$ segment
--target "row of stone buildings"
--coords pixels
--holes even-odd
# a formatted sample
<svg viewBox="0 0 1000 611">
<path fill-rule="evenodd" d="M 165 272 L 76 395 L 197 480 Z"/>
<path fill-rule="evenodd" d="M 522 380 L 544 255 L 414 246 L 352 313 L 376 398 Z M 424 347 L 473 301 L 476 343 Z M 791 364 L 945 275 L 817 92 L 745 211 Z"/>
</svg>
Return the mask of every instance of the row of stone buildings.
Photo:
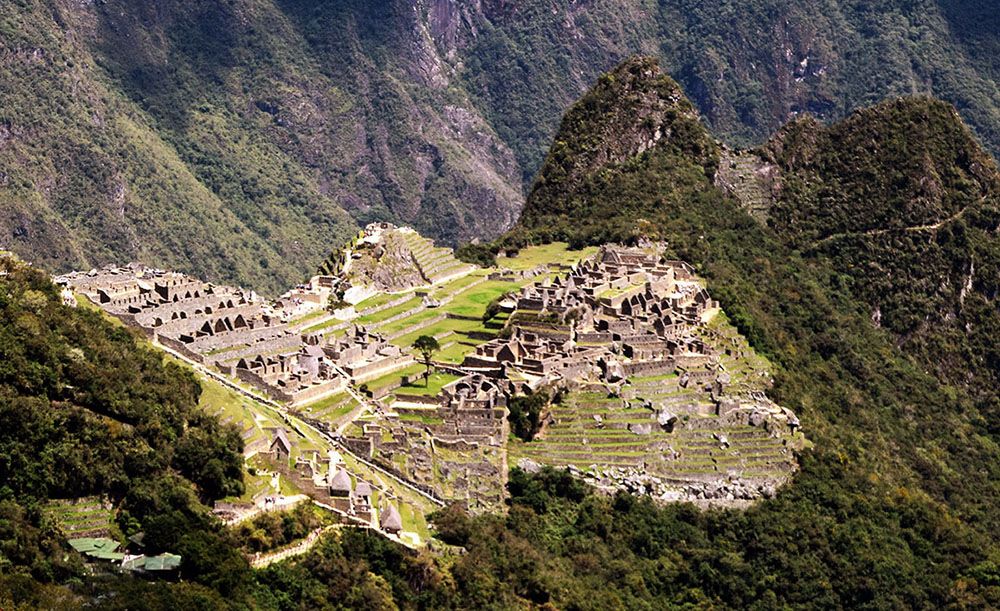
<svg viewBox="0 0 1000 611">
<path fill-rule="evenodd" d="M 251 291 L 206 283 L 182 274 L 131 265 L 126 267 L 111 267 L 61 276 L 57 281 L 84 295 L 97 305 L 130 325 L 141 329 L 151 338 L 191 359 L 213 367 L 263 391 L 275 400 L 295 405 L 313 401 L 344 390 L 349 383 L 360 383 L 412 364 L 412 358 L 380 336 L 355 326 L 345 338 L 328 340 L 321 335 L 305 333 L 286 319 L 285 307 L 296 307 L 296 303 L 285 304 L 267 303 Z"/>
</svg>

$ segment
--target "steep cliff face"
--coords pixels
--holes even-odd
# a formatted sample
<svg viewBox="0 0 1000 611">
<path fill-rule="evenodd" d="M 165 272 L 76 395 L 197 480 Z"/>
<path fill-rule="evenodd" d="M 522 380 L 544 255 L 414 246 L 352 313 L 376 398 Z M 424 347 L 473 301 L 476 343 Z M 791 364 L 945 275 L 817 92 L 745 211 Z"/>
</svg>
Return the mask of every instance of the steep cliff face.
<svg viewBox="0 0 1000 611">
<path fill-rule="evenodd" d="M 297 281 L 360 223 L 386 219 L 403 221 L 449 243 L 496 235 L 512 225 L 522 201 L 520 169 L 508 146 L 497 137 L 443 66 L 422 16 L 405 5 L 338 4 L 319 8 L 309 3 L 250 0 L 223 5 L 212 2 L 84 2 L 30 1 L 4 16 L 3 78 L 16 85 L 1 92 L 3 107 L 4 200 L 10 202 L 0 218 L 0 241 L 32 260 L 56 269 L 94 265 L 113 260 L 139 259 L 268 290 Z"/>
</svg>

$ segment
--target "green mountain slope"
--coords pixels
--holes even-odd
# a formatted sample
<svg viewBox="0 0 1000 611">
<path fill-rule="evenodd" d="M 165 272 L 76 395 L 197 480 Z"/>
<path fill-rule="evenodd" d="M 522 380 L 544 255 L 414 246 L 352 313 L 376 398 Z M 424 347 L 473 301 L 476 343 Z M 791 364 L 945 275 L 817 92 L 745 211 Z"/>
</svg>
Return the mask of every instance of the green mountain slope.
<svg viewBox="0 0 1000 611">
<path fill-rule="evenodd" d="M 583 243 L 647 233 L 667 240 L 675 256 L 693 262 L 745 335 L 780 367 L 776 388 L 781 401 L 798 407 L 817 447 L 806 455 L 802 472 L 777 504 L 764 503 L 751 514 L 775 526 L 761 526 L 754 535 L 793 548 L 792 536 L 814 537 L 804 548 L 821 550 L 835 534 L 823 517 L 835 505 L 843 512 L 839 520 L 859 524 L 901 520 L 906 513 L 887 499 L 905 489 L 906 502 L 921 504 L 920 516 L 904 518 L 922 529 L 943 521 L 970 529 L 963 536 L 985 556 L 995 552 L 997 520 L 990 506 L 1000 499 L 1000 479 L 993 468 L 1000 456 L 995 427 L 995 386 L 965 384 L 969 380 L 992 381 L 991 348 L 974 358 L 940 359 L 939 345 L 961 358 L 976 354 L 986 341 L 978 333 L 958 332 L 952 323 L 923 325 L 919 342 L 900 342 L 899 335 L 874 323 L 864 297 L 877 294 L 896 313 L 938 313 L 938 306 L 956 300 L 949 275 L 939 295 L 928 294 L 925 279 L 948 267 L 956 276 L 966 273 L 970 254 L 986 269 L 967 293 L 962 323 L 995 330 L 996 168 L 945 106 L 925 100 L 888 103 L 827 129 L 806 129 L 801 140 L 790 136 L 803 126 L 795 123 L 772 144 L 785 143 L 781 159 L 802 169 L 783 183 L 788 200 L 806 208 L 799 217 L 787 202 L 770 211 L 772 228 L 758 222 L 713 182 L 720 153 L 686 156 L 680 152 L 699 137 L 667 138 L 645 152 L 633 145 L 661 123 L 655 113 L 637 112 L 632 129 L 607 131 L 607 115 L 590 109 L 641 98 L 645 109 L 678 102 L 660 97 L 676 87 L 646 59 L 635 59 L 616 69 L 570 110 L 525 208 L 521 229 L 502 242 L 507 248 L 538 239 L 561 238 Z M 974 206 L 960 218 L 968 241 L 953 243 L 952 231 L 937 231 L 942 247 L 931 240 L 930 270 L 924 270 L 924 250 L 905 248 L 889 269 L 871 272 L 890 251 L 881 242 L 828 255 L 804 252 L 794 236 L 821 237 L 798 227 L 820 222 L 816 207 L 849 226 L 903 226 L 953 214 L 967 205 Z M 875 591 L 900 592 L 921 580 L 951 582 L 966 569 L 926 567 L 912 546 L 891 559 L 902 573 Z M 567 148 L 607 149 L 625 153 L 606 163 L 567 161 L 558 154 L 562 141 Z M 854 579 L 833 586 L 839 606 L 857 604 Z M 908 183 L 936 191 L 935 197 L 898 200 Z M 817 527 L 795 536 L 778 525 L 783 519 L 804 520 Z M 836 558 L 869 556 L 849 543 L 837 551 Z M 816 568 L 831 585 L 839 582 L 833 564 Z M 615 134 L 600 142 L 573 139 L 580 134 Z M 771 555 L 757 569 L 775 572 L 779 556 Z M 868 144 L 852 148 L 849 133 Z M 875 552 L 874 562 L 890 561 L 882 552 Z M 797 560 L 780 570 L 801 570 Z M 915 117 L 928 129 L 915 129 Z M 890 150 L 873 147 L 873 138 Z M 576 164 L 583 172 L 565 172 Z"/>
<path fill-rule="evenodd" d="M 811 259 L 822 260 L 850 273 L 852 293 L 869 306 L 872 320 L 897 336 L 899 345 L 933 368 L 942 379 L 993 393 L 1000 378 L 1000 362 L 994 340 L 1000 324 L 996 298 L 1000 277 L 1000 240 L 1000 174 L 993 159 L 984 152 L 950 105 L 918 97 L 891 102 L 852 115 L 847 121 L 826 128 L 806 119 L 787 126 L 759 152 L 762 159 L 777 166 L 774 202 L 768 213 L 768 223 L 782 240 Z"/>
<path fill-rule="evenodd" d="M 896 95 L 930 93 L 954 104 L 991 151 L 1000 151 L 1000 100 L 996 12 L 963 0 L 869 3 L 850 0 L 712 2 L 626 0 L 457 2 L 446 0 L 403 2 L 252 0 L 191 2 L 16 0 L 0 22 L 0 174 L 0 245 L 58 270 L 136 259 L 274 293 L 299 279 L 359 225 L 378 219 L 407 224 L 446 244 L 496 236 L 513 225 L 530 181 L 542 163 L 563 112 L 601 73 L 634 52 L 658 55 L 716 134 L 735 146 L 761 142 L 790 118 L 809 111 L 822 119 L 841 119 L 853 109 Z"/>
<path fill-rule="evenodd" d="M 187 556 L 186 572 L 218 536 L 202 502 L 243 492 L 241 432 L 203 413 L 197 405 L 200 388 L 191 374 L 164 362 L 162 353 L 140 345 L 129 331 L 106 320 L 93 310 L 63 306 L 59 292 L 44 274 L 0 254 L 0 419 L 4 424 L 0 433 L 0 601 L 21 575 L 44 581 L 60 581 L 83 576 L 80 558 L 65 548 L 65 534 L 43 508 L 53 499 L 105 498 L 112 505 L 112 521 L 106 525 L 117 538 L 144 532 L 147 550 L 170 550 Z M 224 553 L 215 560 L 233 559 Z"/>
<path fill-rule="evenodd" d="M 520 202 L 520 176 L 511 153 L 473 110 L 462 92 L 420 67 L 427 54 L 411 47 L 410 16 L 401 8 L 387 14 L 367 3 L 326 7 L 317 13 L 311 5 L 254 0 L 223 6 L 216 3 L 78 3 L 31 0 L 2 15 L 2 79 L 11 85 L 0 91 L 2 148 L 0 243 L 53 270 L 135 259 L 274 292 L 299 281 L 352 232 L 357 221 L 399 219 L 449 241 L 495 235 L 511 225 Z"/>
</svg>

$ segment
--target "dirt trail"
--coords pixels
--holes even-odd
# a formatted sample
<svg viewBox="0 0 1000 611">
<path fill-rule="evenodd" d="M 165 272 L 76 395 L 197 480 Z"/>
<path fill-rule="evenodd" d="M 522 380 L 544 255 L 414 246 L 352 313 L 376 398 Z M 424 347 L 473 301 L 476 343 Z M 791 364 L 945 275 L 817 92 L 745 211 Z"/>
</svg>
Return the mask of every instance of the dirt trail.
<svg viewBox="0 0 1000 611">
<path fill-rule="evenodd" d="M 880 229 L 874 229 L 862 232 L 848 232 L 832 234 L 819 240 L 815 241 L 808 246 L 808 250 L 814 249 L 834 240 L 850 237 L 867 236 L 875 236 L 893 233 L 900 233 L 930 231 L 936 230 L 944 225 L 952 222 L 960 218 L 972 205 L 963 208 L 954 214 L 946 218 L 931 224 L 920 225 L 908 227 Z"/>
</svg>

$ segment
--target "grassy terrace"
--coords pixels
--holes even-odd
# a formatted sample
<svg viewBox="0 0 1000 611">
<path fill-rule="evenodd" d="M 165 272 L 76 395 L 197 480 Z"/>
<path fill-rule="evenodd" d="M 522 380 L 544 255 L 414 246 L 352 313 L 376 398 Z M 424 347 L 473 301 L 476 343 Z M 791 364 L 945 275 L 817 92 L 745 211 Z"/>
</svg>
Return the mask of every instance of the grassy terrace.
<svg viewBox="0 0 1000 611">
<path fill-rule="evenodd" d="M 366 325 L 372 325 L 386 320 L 420 306 L 422 302 L 422 298 L 414 296 L 413 298 L 399 305 L 368 315 L 357 318 L 355 322 Z"/>
<path fill-rule="evenodd" d="M 428 322 L 424 326 L 392 341 L 397 345 L 407 350 L 420 335 L 438 335 L 450 332 L 454 335 L 445 340 L 458 342 L 439 353 L 436 359 L 457 364 L 483 340 L 469 338 L 469 334 L 474 333 L 494 335 L 502 328 L 503 317 L 499 317 L 488 323 L 483 323 L 479 319 L 491 301 L 523 284 L 497 281 L 484 281 L 455 295 L 452 301 L 439 308 L 428 309 L 380 328 L 379 331 L 388 335 L 401 331 L 413 325 Z M 449 313 L 472 318 L 474 320 L 451 319 L 429 322 L 440 315 Z M 457 281 L 459 288 L 466 287 L 475 280 L 467 276 Z"/>
<path fill-rule="evenodd" d="M 458 315 L 467 316 L 481 317 L 488 304 L 495 299 L 508 292 L 515 290 L 525 284 L 499 281 L 486 281 L 456 295 L 452 301 L 446 305 L 443 309 Z"/>
<path fill-rule="evenodd" d="M 437 287 L 430 293 L 433 298 L 440 299 L 460 292 L 477 282 L 488 274 L 488 270 L 478 270 L 459 278 L 450 281 Z"/>
<path fill-rule="evenodd" d="M 301 406 L 296 411 L 306 416 L 330 423 L 333 427 L 342 423 L 344 418 L 360 405 L 350 394 L 343 392 Z"/>
<path fill-rule="evenodd" d="M 388 387 L 399 381 L 405 376 L 411 379 L 415 376 L 420 375 L 425 369 L 424 365 L 418 363 L 372 380 L 365 384 L 370 390 L 375 391 Z"/>
<path fill-rule="evenodd" d="M 411 316 L 380 326 L 375 327 L 378 332 L 386 336 L 390 336 L 400 332 L 414 325 L 425 323 L 429 324 L 431 320 L 445 313 L 436 309 L 426 309 L 418 312 Z"/>
<path fill-rule="evenodd" d="M 292 326 L 300 325 L 320 318 L 328 313 L 324 307 L 297 318 L 290 320 L 288 324 Z"/>
<path fill-rule="evenodd" d="M 435 357 L 437 361 L 458 365 L 462 363 L 466 355 L 474 351 L 476 347 L 475 343 L 464 341 L 456 341 L 456 342 L 437 353 Z"/>
<path fill-rule="evenodd" d="M 217 415 L 223 420 L 234 424 L 242 431 L 252 430 L 250 435 L 244 437 L 246 446 L 266 438 L 264 427 L 278 427 L 280 422 L 273 413 L 256 402 L 213 379 L 203 375 L 199 372 L 195 372 L 202 389 L 199 399 L 199 404 L 206 412 Z M 186 363 L 168 355 L 167 358 L 183 366 L 187 367 Z"/>
<path fill-rule="evenodd" d="M 306 328 L 302 331 L 305 333 L 311 333 L 324 330 L 334 326 L 343 322 L 345 322 L 335 318 L 328 320 Z"/>
<path fill-rule="evenodd" d="M 624 409 L 619 399 L 609 398 L 600 392 L 576 392 L 568 396 L 562 405 L 552 408 L 557 423 L 546 430 L 544 438 L 528 443 L 512 440 L 509 447 L 512 461 L 520 457 L 528 457 L 543 463 L 557 465 L 574 465 L 585 469 L 593 464 L 615 466 L 628 466 L 646 462 L 648 467 L 660 475 L 684 477 L 715 474 L 732 470 L 741 472 L 745 475 L 778 476 L 787 471 L 790 455 L 786 453 L 782 440 L 773 438 L 763 429 L 746 426 L 733 426 L 708 430 L 680 428 L 669 433 L 658 428 L 649 411 L 635 408 Z M 629 424 L 653 424 L 653 430 L 647 435 L 638 435 L 625 428 Z M 636 379 L 650 385 L 673 376 L 651 376 Z M 713 436 L 714 431 L 724 433 L 731 444 L 726 448 Z M 602 418 L 604 424 L 600 425 L 594 419 L 595 414 Z M 679 453 L 676 458 L 669 456 L 673 450 Z"/>
<path fill-rule="evenodd" d="M 49 518 L 55 521 L 69 537 L 77 537 L 103 530 L 108 530 L 115 534 L 118 530 L 114 522 L 114 509 L 103 509 L 101 498 L 97 497 L 86 497 L 71 502 L 67 500 L 52 500 L 44 506 L 43 513 Z"/>
<path fill-rule="evenodd" d="M 424 396 L 436 396 L 444 386 L 461 378 L 455 375 L 445 373 L 435 372 L 429 376 L 426 386 L 422 377 L 410 385 L 401 386 L 398 390 L 397 393 Z"/>
<path fill-rule="evenodd" d="M 400 297 L 400 293 L 378 293 L 362 301 L 355 305 L 355 309 L 359 312 L 367 309 L 381 306 Z"/>
<path fill-rule="evenodd" d="M 559 242 L 540 246 L 533 246 L 522 249 L 515 258 L 498 258 L 497 263 L 498 267 L 516 271 L 529 270 L 544 264 L 555 263 L 571 265 L 598 252 L 596 247 L 590 247 L 579 250 L 569 250 L 567 243 Z"/>
<path fill-rule="evenodd" d="M 627 285 L 620 288 L 610 288 L 600 292 L 595 296 L 598 298 L 604 298 L 611 299 L 633 291 L 637 291 L 643 287 L 635 285 Z"/>
<path fill-rule="evenodd" d="M 675 371 L 671 373 L 653 376 L 634 376 L 629 378 L 629 382 L 637 386 L 643 386 L 647 384 L 652 384 L 669 380 L 675 379 L 679 377 Z"/>
</svg>

